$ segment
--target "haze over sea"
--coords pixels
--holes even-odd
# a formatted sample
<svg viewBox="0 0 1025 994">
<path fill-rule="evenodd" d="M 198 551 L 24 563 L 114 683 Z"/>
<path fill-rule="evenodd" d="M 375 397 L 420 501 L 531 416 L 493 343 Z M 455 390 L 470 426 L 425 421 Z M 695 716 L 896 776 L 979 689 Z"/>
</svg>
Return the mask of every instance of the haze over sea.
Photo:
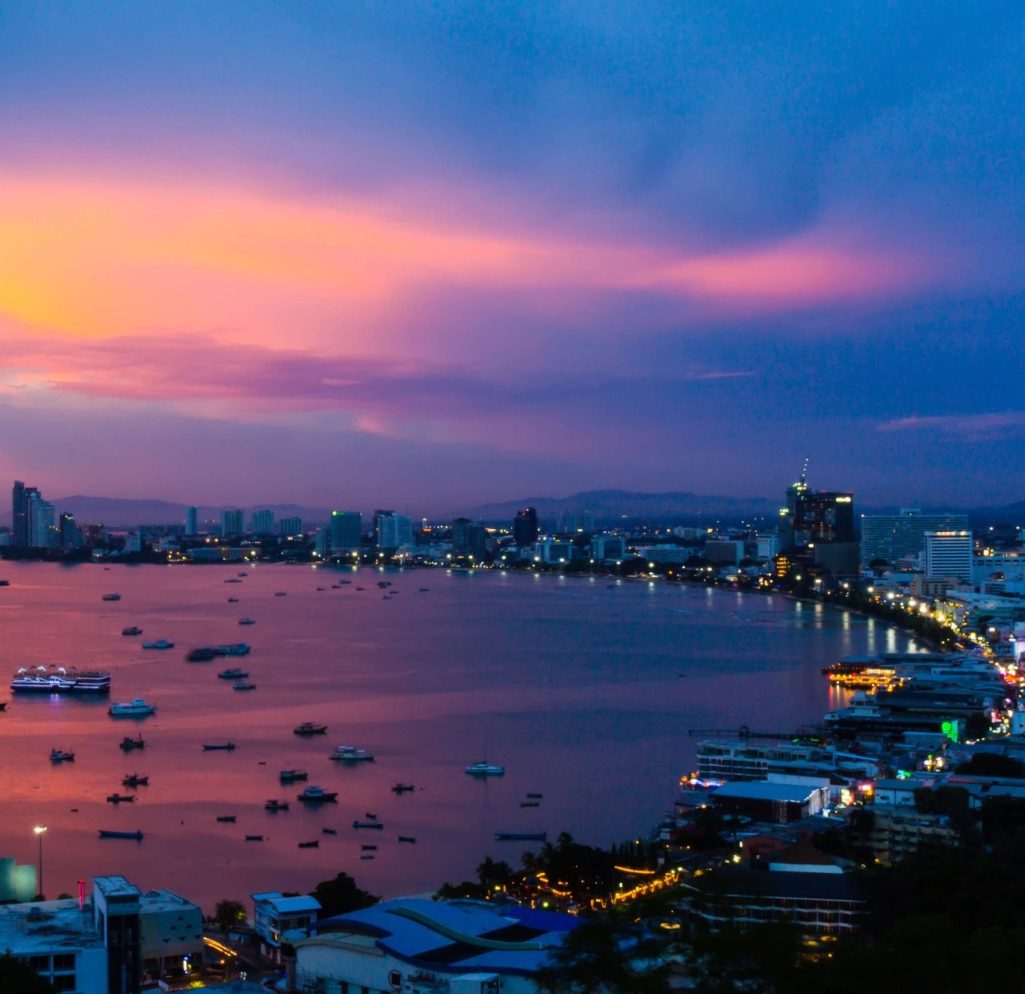
<svg viewBox="0 0 1025 994">
<path fill-rule="evenodd" d="M 141 696 L 158 707 L 156 716 L 139 721 L 109 718 L 107 701 L 0 694 L 12 701 L 0 718 L 0 853 L 35 862 L 34 824 L 45 824 L 44 881 L 47 896 L 74 892 L 77 879 L 119 872 L 144 888 L 170 887 L 210 909 L 217 900 L 269 889 L 302 891 L 344 869 L 366 889 L 385 896 L 431 891 L 444 881 L 468 878 L 485 854 L 514 862 L 536 844 L 494 842 L 495 831 L 568 832 L 598 846 L 648 834 L 670 807 L 678 778 L 694 764 L 693 728 L 790 730 L 819 720 L 832 701 L 819 667 L 840 657 L 915 648 L 912 638 L 877 621 L 818 604 L 690 586 L 500 573 L 250 566 L 241 583 L 226 584 L 243 566 L 102 566 L 7 562 L 2 573 L 12 584 L 0 590 L 1 658 L 7 669 L 53 663 L 112 671 L 112 702 Z M 339 803 L 311 811 L 295 801 L 300 787 L 280 787 L 278 771 L 307 768 L 312 783 L 339 793 Z M 250 641 L 251 656 L 186 663 L 185 652 L 201 644 Z M 129 771 L 150 775 L 135 804 L 106 804 Z M 339 742 L 373 750 L 377 761 L 345 767 L 327 758 Z M 485 758 L 505 766 L 506 776 L 479 783 L 462 772 L 467 764 Z M 215 674 L 233 664 L 247 669 L 258 689 L 242 694 Z M 291 729 L 304 720 L 328 724 L 328 736 L 301 740 Z M 99 828 L 145 832 L 144 841 L 98 840 Z M 146 750 L 123 755 L 117 743 L 140 732 Z M 47 758 L 52 747 L 75 751 L 75 762 L 53 766 Z M 382 832 L 351 829 L 369 811 L 385 824 Z M 291 801 L 289 812 L 265 813 L 263 803 L 273 796 Z M 141 640 L 173 639 L 172 651 L 142 650 Z M 235 752 L 203 752 L 200 745 L 232 740 Z M 544 794 L 539 808 L 519 807 L 529 791 Z M 416 784 L 415 792 L 396 796 L 389 788 L 398 781 Z M 378 845 L 374 860 L 360 859 L 363 844 Z M 119 634 L 131 624 L 144 629 L 142 639 Z M 235 824 L 217 823 L 218 815 L 236 815 Z M 398 844 L 398 835 L 416 837 L 416 845 Z M 377 583 L 390 580 L 389 600 Z"/>
</svg>

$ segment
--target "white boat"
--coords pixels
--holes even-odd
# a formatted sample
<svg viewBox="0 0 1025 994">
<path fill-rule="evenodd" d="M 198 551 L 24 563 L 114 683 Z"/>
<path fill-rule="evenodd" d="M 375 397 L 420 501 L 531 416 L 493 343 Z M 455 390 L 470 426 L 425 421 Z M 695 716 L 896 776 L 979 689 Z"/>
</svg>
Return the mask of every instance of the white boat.
<svg viewBox="0 0 1025 994">
<path fill-rule="evenodd" d="M 505 772 L 504 766 L 489 763 L 485 761 L 482 761 L 471 764 L 465 768 L 465 773 L 472 776 L 478 777 L 503 776 Z"/>
<path fill-rule="evenodd" d="M 88 694 L 105 694 L 110 692 L 111 675 L 107 672 L 91 671 L 78 671 L 72 667 L 50 667 L 38 666 L 31 670 L 22 666 L 15 674 L 10 685 L 13 691 L 21 692 Z"/>
<path fill-rule="evenodd" d="M 108 712 L 111 716 L 118 717 L 142 717 L 154 714 L 156 710 L 156 706 L 148 704 L 143 698 L 135 698 L 131 702 L 115 703 L 110 706 Z"/>
<path fill-rule="evenodd" d="M 359 748 L 353 745 L 338 745 L 330 758 L 334 760 L 345 762 L 374 761 L 375 757 L 374 754 L 364 749 Z"/>
</svg>

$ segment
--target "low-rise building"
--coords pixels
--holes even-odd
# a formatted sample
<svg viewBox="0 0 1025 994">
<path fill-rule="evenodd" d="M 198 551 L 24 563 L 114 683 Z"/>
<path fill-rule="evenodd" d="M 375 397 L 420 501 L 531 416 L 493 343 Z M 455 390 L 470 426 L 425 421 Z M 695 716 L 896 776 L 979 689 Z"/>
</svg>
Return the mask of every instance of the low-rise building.
<svg viewBox="0 0 1025 994">
<path fill-rule="evenodd" d="M 829 787 L 791 780 L 780 780 L 775 782 L 753 781 L 738 781 L 725 784 L 712 792 L 710 799 L 713 806 L 724 813 L 750 818 L 757 821 L 783 823 L 796 821 L 821 812 L 828 806 Z"/>
<path fill-rule="evenodd" d="M 398 899 L 319 922 L 315 936 L 296 942 L 296 981 L 299 991 L 320 991 L 324 994 L 400 991 L 406 994 L 532 994 L 537 990 L 532 977 L 580 920 L 574 917 L 513 905 L 496 906 L 476 901 L 437 902 L 423 899 Z"/>
<path fill-rule="evenodd" d="M 251 895 L 254 905 L 254 930 L 259 937 L 263 954 L 276 961 L 280 961 L 282 944 L 293 942 L 306 936 L 309 930 L 318 917 L 321 907 L 319 901 L 310 895 L 286 896 L 279 892 L 262 892 Z"/>
<path fill-rule="evenodd" d="M 891 865 L 925 845 L 958 845 L 959 837 L 947 816 L 921 813 L 904 805 L 898 806 L 875 804 L 851 813 L 851 841 L 855 847 L 865 849 L 882 865 Z"/>
</svg>

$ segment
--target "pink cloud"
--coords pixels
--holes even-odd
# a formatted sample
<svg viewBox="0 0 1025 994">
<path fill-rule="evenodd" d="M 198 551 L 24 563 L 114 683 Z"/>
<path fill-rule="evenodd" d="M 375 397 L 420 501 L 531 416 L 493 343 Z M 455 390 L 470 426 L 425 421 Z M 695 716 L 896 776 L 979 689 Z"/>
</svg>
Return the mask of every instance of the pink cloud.
<svg viewBox="0 0 1025 994">
<path fill-rule="evenodd" d="M 965 415 L 911 416 L 883 422 L 877 426 L 877 431 L 885 432 L 922 431 L 939 432 L 971 439 L 986 439 L 1018 434 L 1025 431 L 1025 412 L 1008 411 Z"/>
</svg>

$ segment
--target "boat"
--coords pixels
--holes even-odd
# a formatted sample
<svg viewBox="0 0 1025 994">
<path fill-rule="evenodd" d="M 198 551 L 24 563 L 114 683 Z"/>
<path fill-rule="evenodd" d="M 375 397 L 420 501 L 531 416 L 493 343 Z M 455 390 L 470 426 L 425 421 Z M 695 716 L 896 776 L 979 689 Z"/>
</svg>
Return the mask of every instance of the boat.
<svg viewBox="0 0 1025 994">
<path fill-rule="evenodd" d="M 470 765 L 465 768 L 465 773 L 472 776 L 481 778 L 495 776 L 504 776 L 505 770 L 503 766 L 489 763 L 485 761 L 480 761 Z"/>
<path fill-rule="evenodd" d="M 237 584 L 242 582 L 241 579 L 235 578 L 229 578 L 222 581 L 225 583 Z"/>
<path fill-rule="evenodd" d="M 375 859 L 375 855 L 372 853 L 365 853 L 360 855 L 360 859 L 364 861 L 369 861 Z"/>
<path fill-rule="evenodd" d="M 123 803 L 134 803 L 135 799 L 135 795 L 123 795 L 116 793 L 106 796 L 106 802 L 116 804 Z"/>
<path fill-rule="evenodd" d="M 74 752 L 69 752 L 54 748 L 52 749 L 49 757 L 51 762 L 55 763 L 59 763 L 67 761 L 74 761 L 75 757 Z"/>
<path fill-rule="evenodd" d="M 358 748 L 352 745 L 338 745 L 334 753 L 329 758 L 333 760 L 345 762 L 363 762 L 374 761 L 374 754 L 364 749 Z"/>
<path fill-rule="evenodd" d="M 137 636 L 142 634 L 142 629 L 136 626 L 131 626 L 122 629 L 121 636 Z"/>
<path fill-rule="evenodd" d="M 297 843 L 299 848 L 319 848 L 319 840 L 312 840 L 314 841 L 301 842 Z"/>
<path fill-rule="evenodd" d="M 361 846 L 361 851 L 377 851 L 379 847 L 375 844 L 366 844 Z"/>
<path fill-rule="evenodd" d="M 74 667 L 52 666 L 38 666 L 31 669 L 25 667 L 19 668 L 13 677 L 10 686 L 12 691 L 19 692 L 89 694 L 109 694 L 111 678 L 110 672 L 96 671 L 78 671 Z"/>
<path fill-rule="evenodd" d="M 215 648 L 211 646 L 204 646 L 192 649 L 186 656 L 187 661 L 194 662 L 204 662 L 211 661 L 219 655 Z"/>
<path fill-rule="evenodd" d="M 330 792 L 324 791 L 320 786 L 310 785 L 300 794 L 296 796 L 300 802 L 316 804 L 318 803 L 337 802 L 337 792 Z"/>
<path fill-rule="evenodd" d="M 217 816 L 215 821 L 222 823 L 235 823 L 237 815 L 224 815 L 222 816 Z"/>
<path fill-rule="evenodd" d="M 354 820 L 352 824 L 353 829 L 372 829 L 379 830 L 383 829 L 383 824 L 375 821 L 364 821 Z"/>
<path fill-rule="evenodd" d="M 255 624 L 255 619 L 247 616 L 239 619 L 238 623 L 239 625 L 248 626 Z"/>
<path fill-rule="evenodd" d="M 264 835 L 251 835 L 247 834 L 245 837 L 245 842 L 260 842 L 264 841 Z"/>
<path fill-rule="evenodd" d="M 140 735 L 134 738 L 125 736 L 119 744 L 119 746 L 123 751 L 128 752 L 137 749 L 141 749 L 145 748 L 145 742 Z"/>
<path fill-rule="evenodd" d="M 547 832 L 533 833 L 495 832 L 496 841 L 547 841 Z"/>
<path fill-rule="evenodd" d="M 327 729 L 327 725 L 318 724 L 311 722 L 304 722 L 293 729 L 294 734 L 301 736 L 309 736 L 326 734 Z"/>
<path fill-rule="evenodd" d="M 373 821 L 378 821 L 379 819 L 375 813 L 367 812 L 365 814 L 366 819 Z"/>
<path fill-rule="evenodd" d="M 237 603 L 239 599 L 236 597 L 229 597 L 228 599 L 228 603 Z"/>
<path fill-rule="evenodd" d="M 152 650 L 165 650 L 174 648 L 175 644 L 174 642 L 166 639 L 156 639 L 158 640 L 146 641 L 141 643 L 143 649 Z"/>
<path fill-rule="evenodd" d="M 539 800 L 543 798 L 543 794 L 539 792 L 528 792 L 525 796 L 529 799 L 537 799 Z"/>
<path fill-rule="evenodd" d="M 10 585 L 10 581 L 6 579 L 0 579 L 0 587 L 5 587 Z"/>
<path fill-rule="evenodd" d="M 279 781 L 284 784 L 308 780 L 308 774 L 306 770 L 291 769 L 279 771 Z"/>
<path fill-rule="evenodd" d="M 238 691 L 248 691 L 257 689 L 255 683 L 239 681 L 233 684 L 233 690 Z"/>
<path fill-rule="evenodd" d="M 393 793 L 400 794 L 407 792 L 411 792 L 415 790 L 415 786 L 413 784 L 401 783 L 396 783 L 391 789 Z"/>
<path fill-rule="evenodd" d="M 211 647 L 217 656 L 241 656 L 249 654 L 251 650 L 251 645 L 242 641 L 237 643 L 222 644 Z"/>
<path fill-rule="evenodd" d="M 418 592 L 428 592 L 430 588 L 424 587 L 420 587 Z"/>
<path fill-rule="evenodd" d="M 280 591 L 276 592 L 275 592 L 274 596 L 279 597 L 283 597 L 287 596 L 287 592 Z"/>
<path fill-rule="evenodd" d="M 0 701 L 0 712 L 5 711 L 7 706 L 8 702 L 4 701 Z"/>
<path fill-rule="evenodd" d="M 202 747 L 203 751 L 234 751 L 236 747 L 235 743 L 231 742 L 220 744 L 203 744 Z"/>
<path fill-rule="evenodd" d="M 535 808 L 540 806 L 540 802 L 535 800 L 536 801 L 521 801 L 519 805 L 522 808 Z"/>
<path fill-rule="evenodd" d="M 123 776 L 122 785 L 129 787 L 136 788 L 140 786 L 148 786 L 149 779 L 148 775 L 140 775 L 134 773 Z"/>
<path fill-rule="evenodd" d="M 337 835 L 337 830 L 333 828 L 326 827 L 322 827 L 322 834 L 327 835 L 333 835 L 331 836 Z"/>
<path fill-rule="evenodd" d="M 143 698 L 136 698 L 129 702 L 125 702 L 112 704 L 107 712 L 113 717 L 143 717 L 151 715 L 157 711 L 156 706 L 148 704 Z"/>
<path fill-rule="evenodd" d="M 107 593 L 103 594 L 101 599 L 104 601 L 113 602 L 121 600 L 121 595 L 118 593 Z"/>
<path fill-rule="evenodd" d="M 221 671 L 217 674 L 219 679 L 230 680 L 236 680 L 246 678 L 249 676 L 249 672 L 243 670 L 237 667 L 233 667 Z"/>
<path fill-rule="evenodd" d="M 415 844 L 417 838 L 413 837 L 398 835 L 398 843 L 404 843 Z"/>
<path fill-rule="evenodd" d="M 112 839 L 130 839 L 140 841 L 143 839 L 143 832 L 139 831 L 129 832 L 125 831 L 103 830 L 98 830 L 98 834 L 101 839 L 105 838 Z"/>
<path fill-rule="evenodd" d="M 265 810 L 273 812 L 280 811 L 287 811 L 289 808 L 289 802 L 275 799 L 270 799 L 266 801 L 264 806 Z"/>
<path fill-rule="evenodd" d="M 241 571 L 239 572 L 238 572 L 237 576 L 241 577 L 245 577 L 249 575 L 247 571 Z"/>
</svg>

